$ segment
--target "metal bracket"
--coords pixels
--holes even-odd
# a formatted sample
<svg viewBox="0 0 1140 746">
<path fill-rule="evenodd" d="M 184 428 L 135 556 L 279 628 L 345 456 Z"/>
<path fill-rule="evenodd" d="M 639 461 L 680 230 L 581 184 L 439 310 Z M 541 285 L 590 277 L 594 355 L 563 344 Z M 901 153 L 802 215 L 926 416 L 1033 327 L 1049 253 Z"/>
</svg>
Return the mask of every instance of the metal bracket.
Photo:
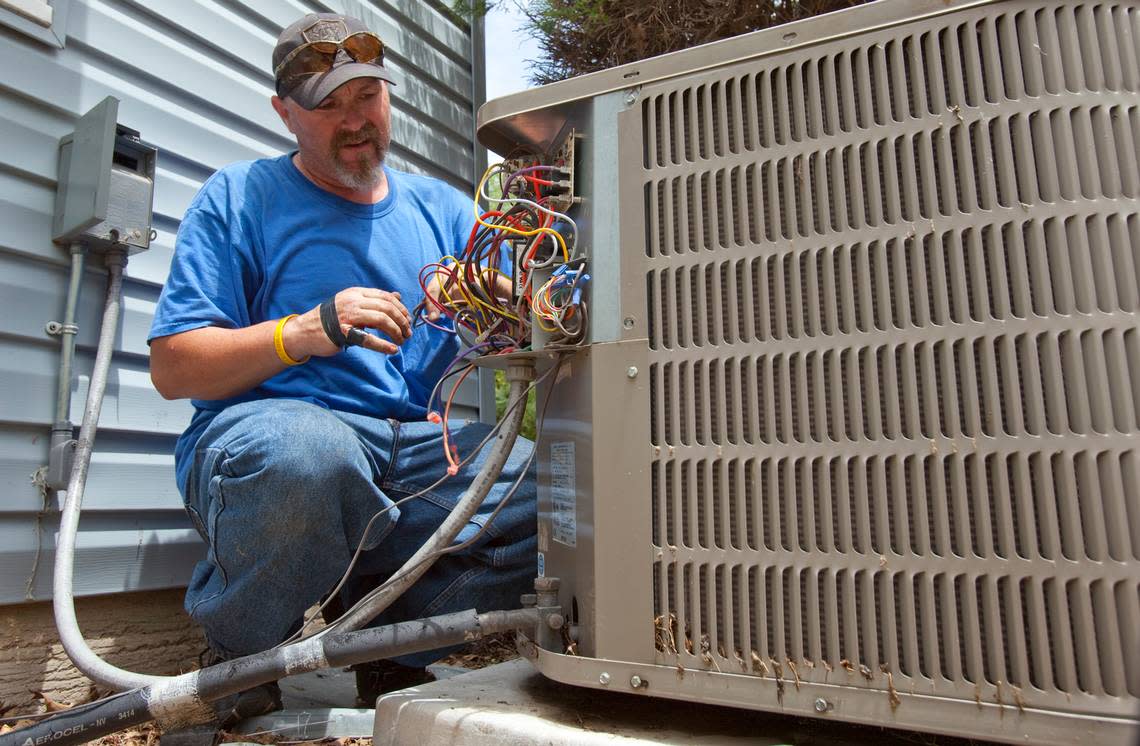
<svg viewBox="0 0 1140 746">
<path fill-rule="evenodd" d="M 45 324 L 44 331 L 50 336 L 60 336 L 65 334 L 78 335 L 79 327 L 75 324 L 66 324 L 56 321 L 50 321 Z"/>
</svg>

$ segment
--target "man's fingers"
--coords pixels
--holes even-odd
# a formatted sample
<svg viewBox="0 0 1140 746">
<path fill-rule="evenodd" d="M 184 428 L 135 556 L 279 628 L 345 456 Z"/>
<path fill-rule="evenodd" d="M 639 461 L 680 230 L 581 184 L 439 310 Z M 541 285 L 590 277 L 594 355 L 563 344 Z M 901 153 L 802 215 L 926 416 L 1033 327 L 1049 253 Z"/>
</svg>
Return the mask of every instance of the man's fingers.
<svg viewBox="0 0 1140 746">
<path fill-rule="evenodd" d="M 372 289 L 359 289 L 359 298 L 356 303 L 357 308 L 370 308 L 374 310 L 392 310 L 411 321 L 411 314 L 401 300 L 400 292 L 391 292 Z"/>
<path fill-rule="evenodd" d="M 397 291 L 392 292 L 375 289 L 361 289 L 360 294 L 362 298 L 365 298 L 392 301 L 400 303 L 401 299 L 401 294 Z"/>
<path fill-rule="evenodd" d="M 411 314 L 399 299 L 398 293 L 390 293 L 382 291 L 355 290 L 345 291 L 346 297 L 338 302 L 339 321 L 350 326 L 377 328 L 390 336 L 395 342 L 400 343 L 412 336 L 412 321 Z"/>
<path fill-rule="evenodd" d="M 407 337 L 411 336 L 411 326 L 412 320 L 411 315 L 402 303 L 376 299 L 367 301 L 360 309 L 367 313 L 378 314 L 382 316 L 394 319 L 396 323 L 402 330 L 403 336 Z"/>
<path fill-rule="evenodd" d="M 395 354 L 398 350 L 398 346 L 389 341 L 385 340 L 365 331 L 360 345 L 366 349 L 386 354 Z"/>
<path fill-rule="evenodd" d="M 388 340 L 382 338 L 359 326 L 342 325 L 342 331 L 351 346 L 359 346 L 371 350 L 387 354 L 395 354 L 398 350 L 398 345 Z"/>
<path fill-rule="evenodd" d="M 386 335 L 396 344 L 400 344 L 412 336 L 410 324 L 404 317 L 398 315 L 394 317 L 390 314 L 376 311 L 364 311 L 357 315 L 352 325 L 362 328 L 376 329 Z"/>
</svg>

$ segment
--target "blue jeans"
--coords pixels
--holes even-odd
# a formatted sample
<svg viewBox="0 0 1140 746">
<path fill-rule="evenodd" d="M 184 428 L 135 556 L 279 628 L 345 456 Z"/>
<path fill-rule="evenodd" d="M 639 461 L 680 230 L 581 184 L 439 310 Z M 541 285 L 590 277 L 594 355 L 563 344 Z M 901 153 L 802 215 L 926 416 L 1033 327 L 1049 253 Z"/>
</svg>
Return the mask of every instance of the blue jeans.
<svg viewBox="0 0 1140 746">
<path fill-rule="evenodd" d="M 486 450 L 454 476 L 421 497 L 389 510 L 364 537 L 365 526 L 376 512 L 431 485 L 446 473 L 441 426 L 425 422 L 399 422 L 328 410 L 303 401 L 274 399 L 235 404 L 218 414 L 201 436 L 183 496 L 191 519 L 208 544 L 208 557 L 196 566 L 185 600 L 186 610 L 204 630 L 211 647 L 227 657 L 250 654 L 274 646 L 297 629 L 303 612 L 333 589 L 362 539 L 365 549 L 343 596 L 349 604 L 396 570 L 422 545 L 460 498 L 484 458 Z M 474 517 L 456 539 L 456 544 L 485 529 L 470 548 L 442 558 L 373 623 L 380 624 L 473 608 L 480 610 L 518 608 L 520 595 L 533 589 L 536 556 L 535 475 L 533 462 L 515 494 L 491 524 L 486 521 L 520 473 L 534 445 L 520 437 L 498 481 Z M 491 428 L 475 422 L 451 428 L 461 458 L 472 453 Z M 439 657 L 439 651 L 400 657 L 405 665 L 425 665 Z"/>
</svg>

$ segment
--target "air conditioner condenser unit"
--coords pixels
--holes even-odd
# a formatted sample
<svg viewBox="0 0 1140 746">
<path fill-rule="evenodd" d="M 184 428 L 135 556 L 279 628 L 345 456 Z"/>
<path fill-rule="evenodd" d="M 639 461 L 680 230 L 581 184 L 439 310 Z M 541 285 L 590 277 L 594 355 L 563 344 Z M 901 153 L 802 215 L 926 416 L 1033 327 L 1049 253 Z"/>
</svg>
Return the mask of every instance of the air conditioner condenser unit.
<svg viewBox="0 0 1140 746">
<path fill-rule="evenodd" d="M 1012 742 L 1069 743 L 1090 736 L 1121 744 L 1135 732 L 1140 700 L 1140 2 L 882 0 L 871 4 L 597 73 L 490 102 L 480 111 L 480 140 L 503 153 L 519 145 L 549 154 L 576 137 L 576 220 L 590 260 L 590 344 L 569 356 L 553 378 L 540 438 L 540 569 L 555 587 L 568 624 L 521 648 L 549 678 L 583 686 Z"/>
</svg>

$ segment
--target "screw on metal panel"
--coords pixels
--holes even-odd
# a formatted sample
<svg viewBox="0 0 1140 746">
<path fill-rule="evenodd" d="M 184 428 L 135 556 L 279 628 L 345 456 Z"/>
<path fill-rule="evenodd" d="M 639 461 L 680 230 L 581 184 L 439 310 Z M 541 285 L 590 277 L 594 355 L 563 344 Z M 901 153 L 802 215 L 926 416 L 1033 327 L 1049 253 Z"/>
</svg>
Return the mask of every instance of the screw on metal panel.
<svg viewBox="0 0 1140 746">
<path fill-rule="evenodd" d="M 639 91 L 636 87 L 627 92 L 625 97 L 625 101 L 627 105 L 633 105 L 637 100 L 639 95 Z"/>
<path fill-rule="evenodd" d="M 814 702 L 814 708 L 817 713 L 823 714 L 830 710 L 832 706 L 825 698 L 817 698 Z"/>
<path fill-rule="evenodd" d="M 633 379 L 637 377 L 639 371 L 636 366 L 630 366 L 627 370 L 627 378 Z"/>
<path fill-rule="evenodd" d="M 640 676 L 635 674 L 630 679 L 630 686 L 636 689 L 641 688 L 647 686 L 647 682 L 644 681 Z"/>
<path fill-rule="evenodd" d="M 602 672 L 599 676 L 598 680 L 599 684 L 604 686 L 609 684 L 611 680 L 610 674 L 606 672 Z"/>
<path fill-rule="evenodd" d="M 625 317 L 623 320 L 623 327 L 628 330 L 633 328 L 635 324 L 635 319 L 632 317 Z"/>
</svg>

